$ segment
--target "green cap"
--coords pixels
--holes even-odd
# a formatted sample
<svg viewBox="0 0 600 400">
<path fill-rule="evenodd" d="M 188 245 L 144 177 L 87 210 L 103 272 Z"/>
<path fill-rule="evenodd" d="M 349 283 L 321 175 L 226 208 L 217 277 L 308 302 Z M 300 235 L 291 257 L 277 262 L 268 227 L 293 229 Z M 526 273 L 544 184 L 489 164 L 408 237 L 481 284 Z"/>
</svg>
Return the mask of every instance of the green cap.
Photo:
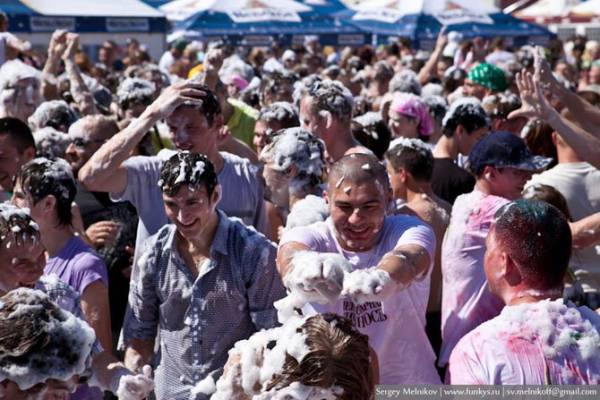
<svg viewBox="0 0 600 400">
<path fill-rule="evenodd" d="M 486 63 L 481 63 L 469 71 L 467 78 L 473 82 L 485 87 L 495 92 L 503 92 L 507 87 L 506 76 L 502 70 L 494 65 Z"/>
</svg>

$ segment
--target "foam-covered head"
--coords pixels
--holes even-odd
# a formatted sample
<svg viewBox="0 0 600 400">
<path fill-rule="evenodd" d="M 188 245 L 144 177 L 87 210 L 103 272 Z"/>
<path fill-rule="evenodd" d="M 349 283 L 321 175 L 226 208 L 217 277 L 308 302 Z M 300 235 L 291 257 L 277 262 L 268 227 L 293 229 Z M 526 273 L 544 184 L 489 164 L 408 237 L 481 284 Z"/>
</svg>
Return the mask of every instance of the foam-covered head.
<svg viewBox="0 0 600 400">
<path fill-rule="evenodd" d="M 297 186 L 302 189 L 307 186 L 314 187 L 321 183 L 325 167 L 325 161 L 324 157 L 325 147 L 324 143 L 310 132 L 298 127 L 294 128 L 288 128 L 277 132 L 272 138 L 271 142 L 263 150 L 261 154 L 261 159 L 268 161 L 271 168 L 281 172 L 287 171 L 293 166 L 296 172 L 291 183 L 290 190 Z"/>
<path fill-rule="evenodd" d="M 449 137 L 453 136 L 458 125 L 462 125 L 468 134 L 482 127 L 489 126 L 489 121 L 480 101 L 474 97 L 464 97 L 455 101 L 451 104 L 442 121 L 444 135 Z"/>
<path fill-rule="evenodd" d="M 217 177 L 213 164 L 205 155 L 181 151 L 174 155 L 162 165 L 158 184 L 164 194 L 170 196 L 174 196 L 178 191 L 181 186 L 185 185 L 192 189 L 201 186 L 205 188 L 209 198 L 218 184 Z"/>
<path fill-rule="evenodd" d="M 260 98 L 261 103 L 265 105 L 280 101 L 287 102 L 293 101 L 294 89 L 294 83 L 298 80 L 298 76 L 284 69 L 282 70 L 276 70 L 266 74 L 262 77 L 259 88 Z"/>
<path fill-rule="evenodd" d="M 411 174 L 416 181 L 429 182 L 432 176 L 434 159 L 430 148 L 422 141 L 418 139 L 401 138 L 397 138 L 390 143 L 389 149 L 386 153 L 385 158 L 391 165 L 395 171 L 402 169 Z"/>
<path fill-rule="evenodd" d="M 71 141 L 68 135 L 63 132 L 57 130 L 51 126 L 47 126 L 34 132 L 34 137 L 37 150 L 37 156 L 53 159 L 58 158 L 64 158 L 66 148 L 67 148 Z"/>
<path fill-rule="evenodd" d="M 28 122 L 31 128 L 35 131 L 47 127 L 51 127 L 62 132 L 68 132 L 69 127 L 79 118 L 76 112 L 63 100 L 50 100 L 39 105 L 33 114 L 29 117 Z"/>
<path fill-rule="evenodd" d="M 389 92 L 396 92 L 411 93 L 415 95 L 420 95 L 422 88 L 417 76 L 415 72 L 409 69 L 404 69 L 397 73 L 391 80 L 389 86 Z"/>
<path fill-rule="evenodd" d="M 0 298 L 0 370 L 0 381 L 8 380 L 18 385 L 19 389 L 25 390 L 49 380 L 68 381 L 76 375 L 83 376 L 89 373 L 95 336 L 93 329 L 84 321 L 79 319 L 72 314 L 60 308 L 50 300 L 46 294 L 36 290 L 21 288 L 12 291 Z"/>
<path fill-rule="evenodd" d="M 52 160 L 40 157 L 32 160 L 23 166 L 17 178 L 17 184 L 19 189 L 15 190 L 14 197 L 18 202 L 23 202 L 27 207 L 31 208 L 48 196 L 54 196 L 56 213 L 59 225 L 70 225 L 72 220 L 71 205 L 75 197 L 77 190 L 76 185 L 71 168 L 65 160 L 61 159 Z"/>
<path fill-rule="evenodd" d="M 17 59 L 14 60 L 6 61 L 0 68 L 0 117 L 14 117 L 26 121 L 33 113 L 41 101 L 40 84 L 40 80 L 41 72 Z"/>
<path fill-rule="evenodd" d="M 149 105 L 152 102 L 155 91 L 155 87 L 153 83 L 147 80 L 138 78 L 127 78 L 122 81 L 117 90 L 117 99 L 119 106 L 122 110 L 127 110 L 135 104 Z"/>
<path fill-rule="evenodd" d="M 531 289 L 544 290 L 562 288 L 564 276 L 567 269 L 571 253 L 572 241 L 571 233 L 568 222 L 562 212 L 552 205 L 541 201 L 520 199 L 507 204 L 497 211 L 492 229 L 493 237 L 501 251 L 505 252 L 513 261 L 518 269 L 522 279 L 521 283 Z M 485 265 L 489 269 L 493 269 L 494 265 Z"/>
<path fill-rule="evenodd" d="M 23 243 L 29 240 L 39 240 L 40 235 L 38 226 L 31 217 L 28 209 L 19 208 L 9 203 L 0 203 L 0 251 L 6 248 L 10 248 L 17 242 Z"/>
<path fill-rule="evenodd" d="M 277 101 L 265 106 L 260 110 L 259 119 L 269 124 L 269 123 L 276 122 L 281 125 L 281 129 L 296 127 L 300 125 L 300 123 L 297 111 L 291 103 L 283 101 Z"/>
<path fill-rule="evenodd" d="M 330 114 L 339 121 L 348 121 L 351 119 L 354 101 L 351 92 L 340 82 L 327 79 L 315 82 L 309 89 L 308 94 L 312 98 L 311 105 L 311 112 L 315 115 L 324 116 L 326 112 Z"/>
</svg>

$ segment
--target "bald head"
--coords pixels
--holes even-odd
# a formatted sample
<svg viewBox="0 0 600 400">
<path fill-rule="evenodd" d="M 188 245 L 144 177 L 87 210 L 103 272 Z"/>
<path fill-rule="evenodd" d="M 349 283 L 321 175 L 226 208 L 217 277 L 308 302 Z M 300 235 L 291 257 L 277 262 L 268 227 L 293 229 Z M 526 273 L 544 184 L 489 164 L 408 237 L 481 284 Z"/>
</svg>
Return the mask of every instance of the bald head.
<svg viewBox="0 0 600 400">
<path fill-rule="evenodd" d="M 359 184 L 367 182 L 379 182 L 384 191 L 385 195 L 390 189 L 389 179 L 385 168 L 373 154 L 354 153 L 341 158 L 334 163 L 331 168 L 328 181 L 328 191 L 331 193 L 343 183 L 348 183 Z"/>
</svg>

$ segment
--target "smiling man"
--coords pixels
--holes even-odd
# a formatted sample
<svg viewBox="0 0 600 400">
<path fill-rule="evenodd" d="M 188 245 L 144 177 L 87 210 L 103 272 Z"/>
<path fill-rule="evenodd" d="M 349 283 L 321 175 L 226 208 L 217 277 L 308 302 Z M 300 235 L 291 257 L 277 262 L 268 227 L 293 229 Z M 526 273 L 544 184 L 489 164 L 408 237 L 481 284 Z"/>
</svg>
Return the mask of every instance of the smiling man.
<svg viewBox="0 0 600 400">
<path fill-rule="evenodd" d="M 404 215 L 387 216 L 386 211 L 391 199 L 391 192 L 385 167 L 380 164 L 375 156 L 363 154 L 350 154 L 333 163 L 328 182 L 327 195 L 331 216 L 325 221 L 289 230 L 283 235 L 278 253 L 278 266 L 283 277 L 301 274 L 296 268 L 305 269 L 314 267 L 307 263 L 294 265 L 295 256 L 312 253 L 318 257 L 330 257 L 332 252 L 343 256 L 353 267 L 352 273 L 328 273 L 336 267 L 329 262 L 323 262 L 322 282 L 315 282 L 317 290 L 344 286 L 344 297 L 325 305 L 310 303 L 318 313 L 332 312 L 349 318 L 360 332 L 369 336 L 369 343 L 378 355 L 381 384 L 409 384 L 440 383 L 434 365 L 435 356 L 425 333 L 425 314 L 428 300 L 431 266 L 435 251 L 435 238 L 431 229 L 417 218 Z M 346 284 L 355 277 L 367 283 L 362 286 L 364 291 L 352 289 Z"/>
<path fill-rule="evenodd" d="M 169 222 L 163 207 L 162 193 L 156 184 L 159 178 L 161 166 L 175 152 L 163 149 L 157 156 L 144 156 L 130 157 L 131 153 L 151 128 L 161 119 L 165 119 L 170 130 L 173 142 L 178 149 L 205 154 L 214 166 L 222 186 L 222 198 L 218 207 L 229 216 L 238 217 L 246 224 L 264 232 L 268 230 L 266 216 L 264 212 L 263 189 L 256 169 L 247 160 L 226 152 L 218 152 L 217 137 L 223 125 L 223 115 L 217 98 L 206 86 L 190 81 L 184 81 L 170 86 L 135 120 L 126 128 L 112 137 L 96 151 L 79 171 L 78 176 L 80 181 L 88 190 L 98 192 L 109 192 L 114 201 L 130 201 L 136 208 L 140 219 L 136 242 L 136 260 L 144 241 Z"/>
<path fill-rule="evenodd" d="M 218 378 L 227 359 L 227 353 L 238 340 L 246 339 L 257 331 L 274 327 L 278 318 L 272 303 L 286 294 L 275 266 L 276 249 L 273 243 L 249 227 L 217 210 L 222 191 L 217 179 L 215 168 L 206 156 L 187 152 L 181 152 L 174 155 L 162 165 L 159 184 L 162 191 L 165 211 L 171 222 L 146 242 L 146 249 L 138 264 L 138 273 L 132 278 L 129 297 L 130 310 L 124 323 L 124 337 L 127 347 L 126 364 L 136 370 L 153 360 L 156 368 L 156 399 L 189 400 L 191 389 L 208 375 Z M 157 328 L 161 342 L 154 353 Z"/>
</svg>

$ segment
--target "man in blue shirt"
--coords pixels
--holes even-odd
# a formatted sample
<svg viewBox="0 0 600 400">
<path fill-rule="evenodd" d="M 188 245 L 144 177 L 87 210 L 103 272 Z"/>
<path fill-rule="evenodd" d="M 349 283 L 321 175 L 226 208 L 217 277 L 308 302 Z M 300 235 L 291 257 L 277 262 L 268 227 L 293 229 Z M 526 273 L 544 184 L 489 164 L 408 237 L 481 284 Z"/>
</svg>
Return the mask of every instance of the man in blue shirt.
<svg viewBox="0 0 600 400">
<path fill-rule="evenodd" d="M 162 228 L 145 243 L 145 250 L 137 263 L 138 273 L 132 278 L 129 297 L 130 311 L 124 323 L 124 338 L 126 346 L 126 365 L 137 370 L 150 361 L 155 366 L 156 399 L 189 400 L 192 387 L 211 373 L 218 378 L 227 359 L 227 353 L 238 340 L 246 339 L 254 332 L 276 326 L 277 314 L 272 302 L 284 297 L 285 291 L 275 266 L 276 247 L 263 236 L 234 218 L 230 218 L 216 208 L 221 196 L 221 190 L 214 167 L 206 156 L 187 152 L 178 152 L 162 165 L 159 184 L 162 191 L 165 211 L 172 223 Z M 160 343 L 154 353 L 157 330 Z"/>
</svg>

